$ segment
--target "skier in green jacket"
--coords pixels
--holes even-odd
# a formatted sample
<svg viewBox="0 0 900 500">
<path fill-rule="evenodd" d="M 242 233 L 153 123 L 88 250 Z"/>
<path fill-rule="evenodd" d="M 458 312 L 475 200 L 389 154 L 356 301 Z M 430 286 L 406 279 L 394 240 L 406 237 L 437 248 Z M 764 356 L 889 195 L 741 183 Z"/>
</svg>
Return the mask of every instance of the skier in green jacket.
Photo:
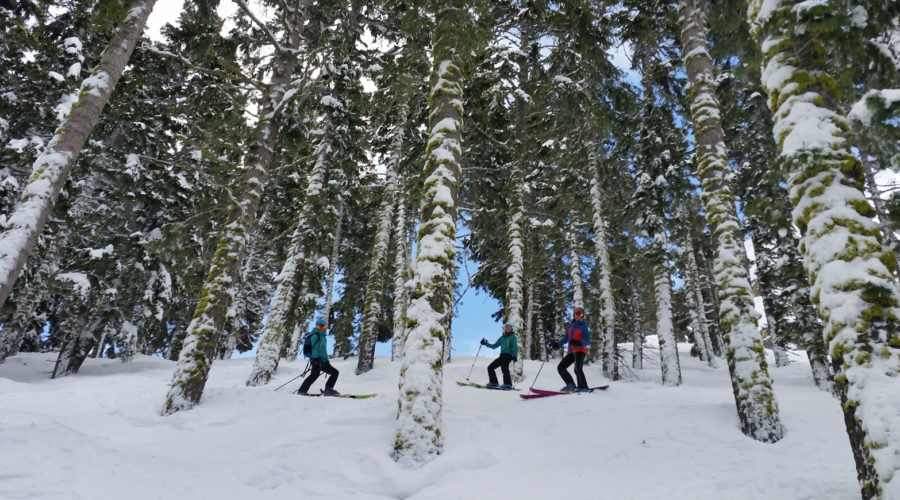
<svg viewBox="0 0 900 500">
<path fill-rule="evenodd" d="M 310 358 L 311 373 L 303 382 L 298 390 L 297 394 L 304 395 L 309 395 L 307 391 L 323 372 L 329 375 L 322 393 L 327 396 L 335 396 L 341 394 L 333 388 L 339 375 L 339 371 L 330 365 L 326 343 L 327 343 L 326 336 L 326 322 L 322 317 L 316 320 L 316 328 L 308 334 L 312 344 L 312 352 Z"/>
<path fill-rule="evenodd" d="M 506 389 L 512 389 L 511 378 L 509 368 L 509 363 L 517 361 L 518 349 L 517 338 L 511 323 L 505 324 L 502 336 L 495 343 L 489 343 L 484 337 L 481 341 L 481 345 L 491 348 L 501 347 L 501 353 L 499 357 L 490 364 L 487 368 L 489 379 L 488 387 Z M 501 368 L 503 376 L 503 385 L 498 386 L 496 370 L 499 366 Z"/>
</svg>

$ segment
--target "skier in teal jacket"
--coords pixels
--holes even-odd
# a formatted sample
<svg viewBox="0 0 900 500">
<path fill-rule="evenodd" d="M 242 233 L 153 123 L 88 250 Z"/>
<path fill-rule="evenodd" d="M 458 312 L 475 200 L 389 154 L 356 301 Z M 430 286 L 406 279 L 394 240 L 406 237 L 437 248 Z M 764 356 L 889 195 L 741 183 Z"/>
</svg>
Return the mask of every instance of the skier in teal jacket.
<svg viewBox="0 0 900 500">
<path fill-rule="evenodd" d="M 508 323 L 504 325 L 504 330 L 502 335 L 495 343 L 489 343 L 484 337 L 481 341 L 481 345 L 491 348 L 501 347 L 501 353 L 499 357 L 490 364 L 487 368 L 489 379 L 488 387 L 507 389 L 512 389 L 511 378 L 509 368 L 509 363 L 517 361 L 518 351 L 517 339 L 512 324 Z M 503 376 L 503 385 L 498 386 L 496 371 L 497 367 L 501 368 Z"/>
<path fill-rule="evenodd" d="M 312 352 L 310 358 L 311 373 L 302 383 L 297 393 L 301 395 L 308 395 L 308 391 L 311 385 L 315 382 L 323 371 L 330 376 L 329 377 L 322 392 L 325 395 L 332 396 L 339 395 L 339 392 L 333 389 L 339 375 L 339 371 L 330 365 L 327 347 L 327 341 L 326 322 L 322 317 L 316 320 L 316 328 L 308 334 L 312 345 Z"/>
</svg>

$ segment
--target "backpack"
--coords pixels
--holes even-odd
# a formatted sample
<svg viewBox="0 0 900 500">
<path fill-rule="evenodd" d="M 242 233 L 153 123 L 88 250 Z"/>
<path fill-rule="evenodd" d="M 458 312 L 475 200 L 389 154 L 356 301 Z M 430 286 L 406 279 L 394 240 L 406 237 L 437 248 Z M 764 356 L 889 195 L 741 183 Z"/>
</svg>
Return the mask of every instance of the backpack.
<svg viewBox="0 0 900 500">
<path fill-rule="evenodd" d="M 311 358 L 313 345 L 312 344 L 311 335 L 307 335 L 304 340 L 302 350 L 303 356 L 306 358 Z"/>
</svg>

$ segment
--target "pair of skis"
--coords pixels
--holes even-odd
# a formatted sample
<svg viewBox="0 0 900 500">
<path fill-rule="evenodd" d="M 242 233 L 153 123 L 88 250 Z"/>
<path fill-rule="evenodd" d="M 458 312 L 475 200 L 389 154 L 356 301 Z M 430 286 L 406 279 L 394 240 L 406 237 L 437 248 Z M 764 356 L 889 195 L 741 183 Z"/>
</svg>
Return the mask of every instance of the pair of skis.
<svg viewBox="0 0 900 500">
<path fill-rule="evenodd" d="M 479 388 L 484 389 L 506 391 L 517 391 L 520 389 L 512 388 L 503 388 L 499 386 L 489 386 L 472 382 L 457 381 L 458 386 L 465 386 Z"/>
<path fill-rule="evenodd" d="M 540 389 L 530 388 L 531 394 L 518 394 L 521 398 L 526 400 L 554 396 L 572 394 L 578 394 L 578 392 L 570 391 L 555 391 Z M 504 388 L 493 386 L 489 386 L 472 382 L 457 381 L 458 385 L 492 390 L 511 391 L 517 391 L 520 389 L 510 388 Z M 610 385 L 604 385 L 590 388 L 586 391 L 581 392 L 592 392 L 596 390 L 607 390 Z"/>
<path fill-rule="evenodd" d="M 336 394 L 332 395 L 321 393 L 312 393 L 302 394 L 295 392 L 294 394 L 311 397 L 334 397 L 338 398 L 361 399 L 365 399 L 374 397 L 378 394 Z"/>
<path fill-rule="evenodd" d="M 610 385 L 599 386 L 590 388 L 586 391 L 577 392 L 571 391 L 555 391 L 540 389 L 530 388 L 531 394 L 519 394 L 520 397 L 525 400 L 556 396 L 563 395 L 578 394 L 592 392 L 596 390 L 607 390 Z"/>
</svg>

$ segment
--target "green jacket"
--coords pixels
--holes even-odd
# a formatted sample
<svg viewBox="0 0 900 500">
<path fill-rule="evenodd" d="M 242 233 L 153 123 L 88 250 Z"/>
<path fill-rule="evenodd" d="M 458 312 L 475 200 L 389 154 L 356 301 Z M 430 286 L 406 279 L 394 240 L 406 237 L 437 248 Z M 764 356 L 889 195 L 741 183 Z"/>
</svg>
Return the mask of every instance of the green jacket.
<svg viewBox="0 0 900 500">
<path fill-rule="evenodd" d="M 312 353 L 310 357 L 312 359 L 319 358 L 317 359 L 328 360 L 329 358 L 327 348 L 327 333 L 324 331 L 320 331 L 315 327 L 308 335 L 310 338 L 312 345 Z"/>
<path fill-rule="evenodd" d="M 514 332 L 505 333 L 505 331 L 502 336 L 495 342 L 491 344 L 486 344 L 486 347 L 492 348 L 501 347 L 501 354 L 508 354 L 513 358 L 517 359 L 518 353 L 518 349 L 517 338 Z"/>
</svg>

